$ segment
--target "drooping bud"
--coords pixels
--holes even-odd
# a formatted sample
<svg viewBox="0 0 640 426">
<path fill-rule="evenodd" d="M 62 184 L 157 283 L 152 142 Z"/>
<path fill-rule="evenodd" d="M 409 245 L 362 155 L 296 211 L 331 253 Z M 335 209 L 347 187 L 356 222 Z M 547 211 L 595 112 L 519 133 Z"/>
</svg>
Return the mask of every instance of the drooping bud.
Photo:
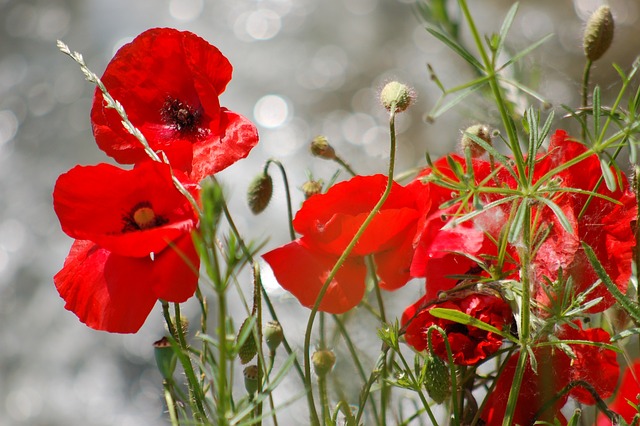
<svg viewBox="0 0 640 426">
<path fill-rule="evenodd" d="M 157 366 L 162 375 L 165 380 L 171 379 L 175 370 L 177 357 L 167 337 L 163 337 L 163 338 L 153 343 L 154 349 L 154 354 Z"/>
<path fill-rule="evenodd" d="M 331 160 L 335 160 L 336 156 L 334 148 L 330 145 L 326 137 L 321 135 L 319 135 L 312 140 L 310 147 L 311 153 L 315 156 L 326 159 Z"/>
<path fill-rule="evenodd" d="M 251 365 L 246 367 L 243 371 L 245 388 L 247 392 L 251 395 L 255 394 L 259 388 L 260 374 L 259 370 L 257 365 Z"/>
<path fill-rule="evenodd" d="M 482 156 L 486 152 L 485 148 L 480 145 L 468 135 L 473 135 L 490 145 L 492 145 L 490 128 L 486 125 L 482 124 L 477 124 L 467 128 L 463 133 L 461 139 L 461 147 L 464 153 L 469 148 L 472 158 L 477 158 Z"/>
<path fill-rule="evenodd" d="M 257 215 L 266 209 L 271 199 L 273 192 L 273 184 L 271 176 L 267 173 L 261 173 L 253 179 L 248 188 L 247 195 L 247 201 L 252 213 Z"/>
<path fill-rule="evenodd" d="M 614 21 L 609 6 L 603 5 L 598 8 L 591 16 L 587 22 L 584 33 L 583 44 L 585 55 L 589 60 L 594 61 L 598 60 L 608 49 L 612 42 L 614 34 Z"/>
<path fill-rule="evenodd" d="M 246 364 L 252 360 L 256 356 L 257 352 L 257 347 L 256 342 L 254 336 L 252 332 L 248 330 L 249 326 L 252 323 L 248 321 L 253 317 L 248 317 L 242 324 L 239 329 L 238 334 L 236 338 L 236 342 L 238 345 L 240 337 L 247 333 L 249 333 L 246 338 L 242 343 L 238 351 L 238 356 L 242 364 Z"/>
<path fill-rule="evenodd" d="M 309 180 L 302 185 L 302 190 L 306 199 L 307 199 L 314 195 L 318 194 L 322 192 L 322 182 L 320 181 Z"/>
<path fill-rule="evenodd" d="M 449 396 L 451 391 L 450 378 L 450 373 L 447 364 L 441 359 L 428 353 L 425 357 L 425 365 L 426 369 L 425 378 L 425 387 L 429 395 L 433 401 L 439 404 L 443 402 Z"/>
<path fill-rule="evenodd" d="M 276 350 L 283 340 L 284 336 L 282 327 L 278 321 L 269 321 L 265 326 L 263 333 L 266 343 L 271 353 L 275 353 Z"/>
<path fill-rule="evenodd" d="M 395 81 L 393 81 L 386 84 L 380 93 L 380 101 L 385 108 L 390 111 L 395 104 L 395 112 L 398 113 L 406 110 L 410 106 L 416 96 L 411 89 L 406 85 Z"/>
<path fill-rule="evenodd" d="M 312 364 L 315 372 L 317 376 L 321 377 L 325 377 L 332 369 L 336 361 L 336 357 L 333 351 L 326 349 L 316 350 L 312 355 Z"/>
</svg>

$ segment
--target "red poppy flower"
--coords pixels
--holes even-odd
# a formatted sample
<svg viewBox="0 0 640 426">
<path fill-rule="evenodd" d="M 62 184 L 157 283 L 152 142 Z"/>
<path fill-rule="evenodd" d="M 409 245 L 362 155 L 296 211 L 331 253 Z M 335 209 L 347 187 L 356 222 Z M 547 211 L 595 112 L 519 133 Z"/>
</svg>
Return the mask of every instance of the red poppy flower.
<svg viewBox="0 0 640 426">
<path fill-rule="evenodd" d="M 145 31 L 118 51 L 105 70 L 102 80 L 112 96 L 123 105 L 132 123 L 143 133 L 153 150 L 165 152 L 174 168 L 184 171 L 195 181 L 222 170 L 248 154 L 258 141 L 257 130 L 247 119 L 220 106 L 219 97 L 231 78 L 232 66 L 219 50 L 193 33 L 167 28 L 157 28 Z M 116 111 L 106 107 L 102 93 L 96 88 L 91 115 L 94 135 L 99 147 L 119 163 L 134 164 L 148 159 L 139 141 L 125 130 Z"/>
<path fill-rule="evenodd" d="M 556 397 L 560 391 L 573 382 L 582 381 L 587 382 L 603 399 L 612 395 L 619 373 L 619 369 L 614 351 L 587 344 L 568 344 L 576 358 L 571 358 L 561 350 L 547 346 L 542 346 L 532 349 L 537 361 L 537 373 L 532 370 L 530 363 L 526 367 L 517 402 L 514 420 L 514 424 L 531 425 L 534 420 L 552 421 L 556 417 L 565 425 L 566 421 L 559 411 L 570 396 L 583 404 L 593 405 L 596 401 L 584 387 L 576 386 L 560 398 L 543 413 L 539 412 L 546 403 Z M 487 426 L 502 424 L 519 354 L 515 354 L 508 360 L 505 368 L 497 379 L 495 389 L 489 396 L 482 414 L 481 418 L 487 422 Z M 565 324 L 557 335 L 563 340 L 582 340 L 596 342 L 609 342 L 609 335 L 605 330 L 597 328 L 584 330 L 579 326 L 575 328 Z"/>
<path fill-rule="evenodd" d="M 54 207 L 64 232 L 76 239 L 62 269 L 53 279 L 67 309 L 74 312 L 82 322 L 95 329 L 123 333 L 137 332 L 158 298 L 174 302 L 183 302 L 195 292 L 198 276 L 199 259 L 190 235 L 197 225 L 198 219 L 189 202 L 174 186 L 169 165 L 155 162 L 146 162 L 129 171 L 105 164 L 84 167 L 78 166 L 59 177 L 54 189 Z M 186 182 L 187 189 L 196 192 L 197 186 Z"/>
<path fill-rule="evenodd" d="M 637 361 L 626 369 L 614 400 L 608 406 L 608 408 L 619 414 L 626 422 L 630 424 L 634 417 L 638 412 L 631 404 L 637 405 L 640 404 L 640 361 Z M 613 426 L 611 420 L 604 414 L 600 412 L 597 422 L 597 426 Z"/>
<path fill-rule="evenodd" d="M 406 309 L 402 317 L 403 327 L 406 327 L 405 339 L 407 343 L 419 351 L 427 349 L 428 345 L 427 331 L 430 326 L 437 325 L 446 332 L 448 341 L 452 351 L 454 363 L 461 365 L 475 365 L 495 352 L 502 346 L 502 336 L 473 327 L 434 317 L 430 314 L 429 310 L 434 307 L 458 310 L 495 327 L 500 330 L 509 329 L 513 320 L 512 309 L 502 299 L 494 296 L 481 294 L 472 294 L 461 299 L 454 299 L 424 307 L 429 300 L 425 297 Z M 444 340 L 440 333 L 433 331 L 431 335 L 434 353 L 444 360 L 448 357 Z"/>
<path fill-rule="evenodd" d="M 273 270 L 276 277 L 281 286 L 295 295 L 304 306 L 312 307 L 326 278 L 338 259 L 383 193 L 388 179 L 382 175 L 370 176 L 358 176 L 346 182 L 335 184 L 326 194 L 317 194 L 306 200 L 293 222 L 294 228 L 304 236 L 286 245 L 266 253 L 263 257 Z M 415 234 L 418 217 L 417 204 L 421 200 L 412 187 L 403 187 L 393 182 L 391 194 L 360 239 L 349 257 L 331 284 L 320 305 L 320 310 L 332 313 L 343 313 L 357 305 L 362 298 L 365 290 L 366 269 L 363 256 L 373 255 L 377 268 L 377 273 L 381 280 L 380 286 L 385 289 L 392 290 L 402 286 L 410 279 L 409 268 L 413 252 L 411 243 Z"/>
<path fill-rule="evenodd" d="M 527 363 L 517 400 L 512 425 L 532 426 L 536 420 L 552 422 L 557 419 L 563 424 L 567 424 L 566 420 L 560 411 L 568 399 L 568 395 L 562 396 L 542 413 L 539 412 L 545 404 L 554 399 L 563 388 L 570 382 L 570 358 L 563 352 L 557 349 L 546 346 L 533 349 L 537 364 L 537 373 L 531 367 L 531 362 Z M 480 418 L 485 422 L 485 426 L 502 426 L 505 415 L 507 403 L 511 389 L 518 361 L 519 352 L 509 358 L 505 367 L 497 379 L 496 386 L 489 395 Z"/>
<path fill-rule="evenodd" d="M 617 383 L 620 371 L 616 353 L 612 350 L 586 344 L 582 345 L 572 344 L 571 347 L 576 357 L 571 363 L 571 381 L 584 381 L 590 384 L 597 393 L 601 399 L 608 399 L 613 393 Z M 594 328 L 582 330 L 581 326 L 575 328 L 565 325 L 557 336 L 564 340 L 582 340 L 600 343 L 610 343 L 610 334 L 600 328 Z M 592 405 L 596 402 L 591 393 L 582 387 L 576 386 L 570 391 L 570 396 L 584 404 Z"/>
</svg>

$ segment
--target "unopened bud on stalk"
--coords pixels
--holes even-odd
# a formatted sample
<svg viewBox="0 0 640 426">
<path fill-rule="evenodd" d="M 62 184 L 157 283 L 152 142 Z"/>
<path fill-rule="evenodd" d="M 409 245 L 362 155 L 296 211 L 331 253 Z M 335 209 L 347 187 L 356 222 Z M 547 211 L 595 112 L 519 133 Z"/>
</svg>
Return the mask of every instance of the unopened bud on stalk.
<svg viewBox="0 0 640 426">
<path fill-rule="evenodd" d="M 245 388 L 247 392 L 251 395 L 255 394 L 259 388 L 259 383 L 260 377 L 259 370 L 257 365 L 251 365 L 246 367 L 243 371 Z"/>
<path fill-rule="evenodd" d="M 440 404 L 446 400 L 451 393 L 450 376 L 449 368 L 442 359 L 427 353 L 425 360 L 426 371 L 425 376 L 425 387 L 431 399 Z"/>
<path fill-rule="evenodd" d="M 263 333 L 266 343 L 271 353 L 275 353 L 276 350 L 283 340 L 284 336 L 282 327 L 278 321 L 269 321 L 265 326 Z"/>
<path fill-rule="evenodd" d="M 154 349 L 154 354 L 157 366 L 162 375 L 165 380 L 168 380 L 172 378 L 176 365 L 177 357 L 167 337 L 163 337 L 163 338 L 153 343 Z"/>
<path fill-rule="evenodd" d="M 477 158 L 482 156 L 486 152 L 485 148 L 480 145 L 469 136 L 469 134 L 473 135 L 490 145 L 492 145 L 490 128 L 486 125 L 482 124 L 477 124 L 467 128 L 463 133 L 461 140 L 461 147 L 464 153 L 469 148 L 472 158 Z"/>
<path fill-rule="evenodd" d="M 315 351 L 312 355 L 312 362 L 315 372 L 318 377 L 325 377 L 332 369 L 336 361 L 336 357 L 332 350 L 325 349 Z"/>
<path fill-rule="evenodd" d="M 302 190 L 306 199 L 307 199 L 314 195 L 321 193 L 322 189 L 322 182 L 319 181 L 309 180 L 302 185 Z"/>
<path fill-rule="evenodd" d="M 584 33 L 583 44 L 585 55 L 589 60 L 594 61 L 598 60 L 608 49 L 612 43 L 614 32 L 614 21 L 609 6 L 600 6 L 591 16 L 587 22 Z"/>
<path fill-rule="evenodd" d="M 271 199 L 273 192 L 273 184 L 271 176 L 267 173 L 263 172 L 254 178 L 250 184 L 247 191 L 247 201 L 252 213 L 257 215 L 265 210 Z"/>
<path fill-rule="evenodd" d="M 189 327 L 189 322 L 188 318 L 182 315 L 181 314 L 179 318 L 180 320 L 180 329 L 183 335 L 187 335 Z M 176 317 L 175 316 L 171 316 L 171 323 L 176 327 L 178 326 L 178 322 Z M 170 331 L 167 324 L 165 322 L 165 330 Z"/>
<path fill-rule="evenodd" d="M 311 153 L 315 156 L 326 159 L 331 160 L 336 158 L 335 150 L 329 143 L 325 136 L 319 135 L 312 140 L 310 147 Z"/>
<path fill-rule="evenodd" d="M 250 361 L 256 356 L 257 352 L 257 347 L 255 339 L 253 333 L 247 330 L 250 324 L 248 321 L 253 317 L 248 317 L 242 324 L 239 329 L 238 334 L 236 338 L 237 343 L 240 337 L 240 336 L 248 332 L 249 334 L 240 347 L 238 351 L 238 356 L 242 364 L 246 364 Z"/>
<path fill-rule="evenodd" d="M 390 111 L 395 104 L 395 112 L 398 113 L 406 110 L 414 100 L 415 96 L 414 92 L 406 85 L 395 81 L 393 81 L 386 84 L 380 93 L 380 101 L 385 108 Z"/>
</svg>

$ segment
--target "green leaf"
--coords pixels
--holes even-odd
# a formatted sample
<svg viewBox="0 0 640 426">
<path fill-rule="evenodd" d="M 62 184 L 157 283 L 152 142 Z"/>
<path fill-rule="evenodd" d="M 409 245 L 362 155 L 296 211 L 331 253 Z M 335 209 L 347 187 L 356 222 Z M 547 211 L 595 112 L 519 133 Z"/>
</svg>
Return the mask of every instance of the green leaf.
<svg viewBox="0 0 640 426">
<path fill-rule="evenodd" d="M 510 340 L 515 343 L 519 343 L 517 339 L 509 333 L 503 331 L 491 325 L 458 310 L 442 308 L 433 308 L 428 311 L 432 316 L 462 324 L 471 326 L 499 335 L 504 339 Z"/>
<path fill-rule="evenodd" d="M 542 197 L 535 197 L 535 199 L 543 203 L 549 207 L 553 211 L 555 215 L 558 219 L 564 230 L 570 233 L 573 233 L 573 229 L 568 219 L 562 210 L 557 204 L 550 200 L 546 198 Z"/>
<path fill-rule="evenodd" d="M 482 72 L 484 70 L 484 66 L 468 51 L 462 46 L 445 34 L 433 28 L 427 28 L 427 31 L 442 42 L 459 55 L 466 61 L 471 65 L 478 70 Z"/>
<path fill-rule="evenodd" d="M 608 189 L 613 192 L 616 190 L 616 179 L 611 169 L 609 160 L 601 157 L 600 162 L 601 169 L 605 183 Z"/>
<path fill-rule="evenodd" d="M 518 237 L 521 233 L 524 225 L 524 221 L 526 213 L 527 205 L 526 199 L 521 201 L 517 208 L 516 212 L 513 218 L 513 221 L 510 225 L 508 234 L 507 238 L 510 243 L 515 243 Z"/>
<path fill-rule="evenodd" d="M 602 282 L 606 286 L 610 293 L 620 305 L 632 318 L 636 323 L 640 323 L 640 308 L 637 303 L 636 303 L 622 293 L 611 279 L 598 259 L 593 250 L 589 245 L 582 241 L 582 245 L 586 255 L 595 271 Z"/>
<path fill-rule="evenodd" d="M 531 45 L 522 50 L 520 50 L 518 54 L 515 55 L 506 62 L 496 70 L 498 72 L 506 68 L 531 52 L 550 39 L 554 34 L 549 34 L 544 37 Z"/>
<path fill-rule="evenodd" d="M 458 95 L 440 107 L 440 101 L 426 117 L 426 121 L 430 121 L 436 119 L 447 111 L 452 108 L 463 100 L 468 96 L 479 89 L 482 85 L 477 86 L 468 88 L 468 89 L 460 91 Z"/>
<path fill-rule="evenodd" d="M 640 335 L 640 328 L 632 328 L 630 329 L 624 330 L 617 334 L 611 337 L 611 341 L 614 342 L 636 335 Z"/>
<path fill-rule="evenodd" d="M 593 97 L 592 101 L 593 105 L 593 113 L 594 121 L 593 119 L 594 127 L 594 133 L 597 137 L 600 133 L 600 128 L 601 108 L 601 104 L 600 89 L 598 85 L 596 85 L 593 92 Z"/>
<path fill-rule="evenodd" d="M 495 57 L 498 57 L 503 49 L 507 34 L 511 27 L 519 6 L 519 2 L 515 2 L 508 12 L 502 24 L 498 39 L 494 49 L 495 53 Z"/>
</svg>

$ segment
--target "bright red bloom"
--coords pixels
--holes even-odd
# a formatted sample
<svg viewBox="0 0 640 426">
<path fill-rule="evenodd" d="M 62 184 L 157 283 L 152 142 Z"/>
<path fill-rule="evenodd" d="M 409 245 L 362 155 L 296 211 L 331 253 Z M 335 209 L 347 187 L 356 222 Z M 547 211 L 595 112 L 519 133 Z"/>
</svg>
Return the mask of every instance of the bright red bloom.
<svg viewBox="0 0 640 426">
<path fill-rule="evenodd" d="M 574 360 L 560 349 L 543 346 L 537 347 L 533 351 L 537 361 L 537 374 L 532 369 L 529 362 L 526 367 L 517 402 L 514 420 L 514 424 L 532 425 L 535 420 L 551 421 L 556 417 L 566 425 L 566 420 L 559 411 L 570 396 L 583 404 L 593 405 L 595 401 L 586 388 L 576 385 L 543 413 L 538 413 L 546 403 L 554 398 L 568 385 L 580 381 L 587 382 L 603 399 L 612 395 L 619 373 L 615 352 L 592 345 L 567 343 L 575 355 Z M 515 354 L 508 360 L 505 368 L 497 379 L 496 387 L 488 398 L 481 418 L 487 422 L 487 426 L 501 425 L 506 409 L 507 400 L 511 388 L 519 354 Z M 565 325 L 557 335 L 563 340 L 581 340 L 606 343 L 610 340 L 609 335 L 605 330 L 597 328 L 584 330 Z"/>
<path fill-rule="evenodd" d="M 457 310 L 493 326 L 500 330 L 509 330 L 513 321 L 512 309 L 502 299 L 494 296 L 481 294 L 472 294 L 461 299 L 454 299 L 424 307 L 428 299 L 424 297 L 414 304 L 406 309 L 402 317 L 402 323 L 406 330 L 405 338 L 407 343 L 419 351 L 428 349 L 428 340 L 427 331 L 430 326 L 437 325 L 445 331 L 452 351 L 454 363 L 461 365 L 475 365 L 498 350 L 502 344 L 502 336 L 473 327 L 434 317 L 429 313 L 430 309 L 436 307 Z M 431 337 L 434 353 L 444 360 L 448 357 L 444 340 L 439 332 L 431 331 Z"/>
<path fill-rule="evenodd" d="M 263 257 L 273 270 L 276 277 L 281 286 L 292 293 L 305 306 L 312 307 L 326 278 L 338 259 L 383 193 L 387 182 L 387 177 L 382 175 L 369 176 L 357 176 L 346 182 L 335 184 L 327 193 L 314 195 L 305 202 L 293 221 L 294 228 L 303 236 L 292 242 L 267 253 Z M 332 313 L 343 313 L 357 305 L 364 295 L 366 272 L 364 256 L 373 254 L 377 268 L 376 272 L 382 281 L 379 286 L 389 291 L 401 287 L 410 279 L 409 268 L 413 252 L 411 244 L 415 233 L 418 219 L 417 205 L 419 196 L 412 187 L 402 187 L 394 182 L 390 195 L 361 238 L 331 284 L 320 305 L 320 310 Z"/>
<path fill-rule="evenodd" d="M 640 361 L 637 361 L 626 369 L 614 400 L 607 407 L 617 413 L 629 424 L 638 412 L 630 403 L 636 405 L 640 404 Z M 598 417 L 597 426 L 612 426 L 613 424 L 609 418 L 601 412 Z"/>
<path fill-rule="evenodd" d="M 67 309 L 74 312 L 82 322 L 95 329 L 123 333 L 137 332 L 158 299 L 181 303 L 193 295 L 197 284 L 199 261 L 190 233 L 197 227 L 198 218 L 188 201 L 174 186 L 169 165 L 155 162 L 146 162 L 129 171 L 105 164 L 94 166 L 77 166 L 59 177 L 54 189 L 54 207 L 64 232 L 76 239 L 62 269 L 53 279 Z M 196 191 L 197 185 L 186 183 L 188 190 Z"/>
<path fill-rule="evenodd" d="M 167 28 L 157 28 L 145 31 L 118 51 L 105 70 L 102 80 L 111 95 L 124 106 L 130 120 L 143 133 L 153 150 L 165 152 L 174 168 L 184 171 L 195 181 L 222 170 L 248 154 L 258 141 L 256 128 L 244 117 L 221 107 L 218 99 L 231 78 L 232 66 L 219 50 L 193 33 Z M 96 88 L 91 114 L 94 135 L 99 147 L 119 163 L 134 164 L 148 159 L 139 141 L 125 130 L 115 109 L 106 108 L 102 93 Z"/>
<path fill-rule="evenodd" d="M 550 401 L 570 382 L 570 358 L 563 352 L 557 349 L 546 346 L 533 349 L 537 362 L 537 374 L 531 367 L 531 363 L 527 362 L 517 400 L 512 424 L 523 426 L 532 426 L 536 420 L 543 420 L 553 423 L 554 418 L 560 420 L 562 424 L 566 424 L 566 420 L 560 411 L 568 399 L 567 393 L 561 397 L 550 407 L 542 413 L 538 413 L 546 403 Z M 507 404 L 518 361 L 519 352 L 509 358 L 505 367 L 498 376 L 496 386 L 488 396 L 481 418 L 486 426 L 502 426 Z"/>
<path fill-rule="evenodd" d="M 611 198 L 617 202 L 593 196 L 587 205 L 588 195 L 561 191 L 551 193 L 551 199 L 562 211 L 573 229 L 573 234 L 564 229 L 554 212 L 542 203 L 532 205 L 532 236 L 545 235 L 544 240 L 537 243 L 537 250 L 532 260 L 535 277 L 534 297 L 541 306 L 549 306 L 554 302 L 548 299 L 562 300 L 563 296 L 546 287 L 548 281 L 555 282 L 560 269 L 573 280 L 573 289 L 577 294 L 586 290 L 599 279 L 585 255 L 579 241 L 584 241 L 593 248 L 599 260 L 618 288 L 624 293 L 631 273 L 632 253 L 635 242 L 633 229 L 637 208 L 634 194 L 629 189 L 626 180 L 622 178 L 623 189 L 609 191 L 603 183 L 596 185 L 602 175 L 598 157 L 592 154 L 580 162 L 553 175 L 549 187 L 571 188 L 592 192 Z M 457 276 L 482 272 L 475 259 L 482 259 L 486 267 L 491 267 L 497 253 L 496 244 L 513 207 L 511 202 L 485 209 L 472 219 L 450 228 L 444 228 L 450 218 L 461 210 L 459 203 L 444 209 L 438 207 L 457 194 L 429 182 L 422 187 L 431 194 L 431 203 L 423 214 L 426 219 L 419 228 L 416 250 L 411 267 L 412 276 L 426 278 L 426 293 L 428 298 L 436 298 L 440 291 L 452 289 L 458 282 Z M 536 183 L 549 171 L 586 152 L 584 146 L 568 138 L 567 133 L 559 129 L 551 138 L 548 153 L 537 157 L 531 182 Z M 492 174 L 490 162 L 474 158 L 471 162 L 475 184 L 487 187 L 516 189 L 517 180 L 501 166 Z M 464 158 L 455 155 L 438 160 L 434 166 L 442 175 L 454 182 L 459 179 L 452 169 L 452 164 L 467 173 L 467 165 Z M 519 247 L 509 244 L 506 258 L 501 270 L 501 277 L 518 279 Z M 601 297 L 602 301 L 591 308 L 590 312 L 600 312 L 612 305 L 614 300 L 604 285 L 599 285 L 589 296 L 589 300 Z M 504 196 L 492 191 L 481 196 L 479 201 L 485 205 L 500 200 Z M 430 174 L 432 170 L 428 169 L 420 177 Z M 472 207 L 468 206 L 461 212 L 466 213 Z"/>
<path fill-rule="evenodd" d="M 572 344 L 571 346 L 576 356 L 571 362 L 571 381 L 584 381 L 590 383 L 601 399 L 608 399 L 613 393 L 617 383 L 620 371 L 616 353 L 612 350 L 592 345 L 580 345 Z M 583 330 L 581 327 L 577 329 L 566 325 L 557 336 L 563 340 L 582 340 L 600 343 L 610 343 L 610 334 L 600 328 L 594 328 Z M 596 402 L 592 395 L 584 387 L 576 386 L 570 391 L 570 396 L 584 404 L 592 405 Z"/>
</svg>

